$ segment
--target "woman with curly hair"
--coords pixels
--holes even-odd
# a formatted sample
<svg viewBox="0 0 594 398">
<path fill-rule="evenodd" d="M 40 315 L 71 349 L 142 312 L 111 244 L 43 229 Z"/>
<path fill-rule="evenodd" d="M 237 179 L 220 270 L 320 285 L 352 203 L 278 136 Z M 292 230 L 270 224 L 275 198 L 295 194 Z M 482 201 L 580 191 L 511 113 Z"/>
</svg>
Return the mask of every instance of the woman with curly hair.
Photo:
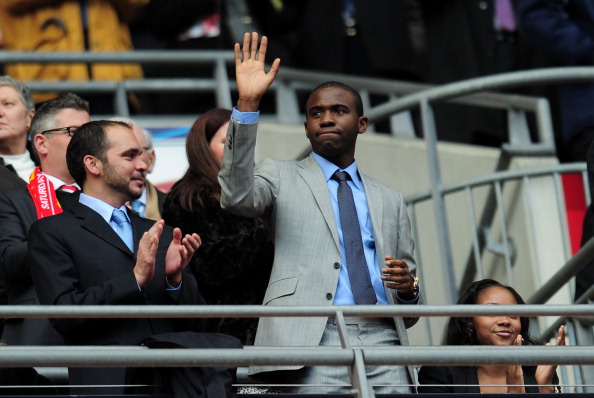
<svg viewBox="0 0 594 398">
<path fill-rule="evenodd" d="M 268 232 L 259 220 L 232 215 L 221 209 L 220 202 L 220 186 L 217 179 L 222 159 L 227 130 L 231 115 L 231 110 L 217 108 L 205 112 L 195 121 L 188 134 L 186 142 L 186 149 L 189 165 L 185 174 L 171 189 L 164 204 L 163 217 L 167 224 L 181 229 L 183 233 L 198 233 L 202 239 L 202 246 L 195 254 L 189 265 L 198 282 L 199 289 L 208 304 L 262 304 L 263 299 L 270 275 L 274 254 L 274 247 Z M 206 331 L 226 333 L 237 337 L 245 344 L 253 344 L 257 325 L 257 319 L 247 318 L 211 318 L 207 320 Z"/>
<path fill-rule="evenodd" d="M 419 373 L 419 393 L 539 393 L 554 392 L 557 382 L 556 365 L 523 366 L 519 365 L 481 365 L 477 366 L 423 366 Z M 472 317 L 452 317 L 448 322 L 445 333 L 445 345 L 531 345 L 538 344 L 537 340 L 530 336 L 530 318 L 515 316 L 476 316 Z M 457 304 L 507 305 L 525 304 L 524 300 L 512 287 L 506 286 L 492 279 L 484 279 L 472 283 L 459 299 Z M 565 345 L 564 327 L 560 326 L 556 345 Z"/>
</svg>

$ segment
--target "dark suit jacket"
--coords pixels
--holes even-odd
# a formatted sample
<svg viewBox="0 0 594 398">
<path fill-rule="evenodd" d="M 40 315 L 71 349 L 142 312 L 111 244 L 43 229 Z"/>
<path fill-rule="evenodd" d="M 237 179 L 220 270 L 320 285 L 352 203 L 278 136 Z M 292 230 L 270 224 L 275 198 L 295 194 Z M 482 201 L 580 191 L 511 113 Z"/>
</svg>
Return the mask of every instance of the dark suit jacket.
<svg viewBox="0 0 594 398">
<path fill-rule="evenodd" d="M 0 155 L 0 187 L 17 186 L 22 185 L 25 181 L 18 176 L 13 166 L 9 164 L 5 165 L 4 160 Z M 31 141 L 27 141 L 26 148 L 29 153 L 29 156 L 36 166 L 39 166 L 39 162 L 33 153 Z"/>
<path fill-rule="evenodd" d="M 473 366 L 422 366 L 419 372 L 419 382 L 418 393 L 480 393 L 480 388 L 478 384 L 477 368 Z M 527 385 L 537 385 L 534 375 L 535 367 L 522 367 L 524 374 L 524 383 Z M 526 393 L 538 393 L 538 387 L 532 386 L 526 386 Z"/>
<path fill-rule="evenodd" d="M 37 219 L 36 209 L 25 182 L 8 170 L 8 174 L 13 174 L 16 180 L 12 180 L 7 173 L 0 181 L 0 279 L 3 285 L 7 304 L 24 305 L 39 304 L 31 279 L 27 250 L 27 236 L 30 227 Z M 46 319 L 10 319 L 5 322 L 2 338 L 8 345 L 63 345 L 63 340 Z M 57 192 L 57 197 L 63 208 L 68 208 L 77 203 L 78 195 L 62 192 Z M 4 185 L 4 178 L 12 183 Z M 5 171 L 0 170 L 0 176 Z"/>
<path fill-rule="evenodd" d="M 376 0 L 372 1 L 354 0 L 356 10 L 357 34 L 352 37 L 346 35 L 342 14 L 342 1 L 330 0 L 319 0 L 315 1 L 294 1 L 297 12 L 293 21 L 287 21 L 286 25 L 296 22 L 296 38 L 292 44 L 294 60 L 289 59 L 288 63 L 300 67 L 343 73 L 361 73 L 365 75 L 407 80 L 420 80 L 420 60 L 414 49 L 408 24 L 410 20 L 406 2 L 389 0 Z M 263 23 L 270 24 L 269 20 Z"/>
<path fill-rule="evenodd" d="M 499 73 L 547 66 L 547 59 L 535 49 L 523 35 L 519 34 L 515 37 L 514 46 L 516 51 L 509 51 L 506 57 L 497 57 L 498 41 L 494 26 L 494 16 L 495 0 L 476 1 L 472 0 L 419 0 L 424 21 L 426 44 L 426 67 L 424 75 L 425 81 L 432 84 L 442 84 Z M 448 104 L 436 104 L 434 108 L 438 137 L 442 140 L 474 144 L 499 146 L 501 142 L 507 142 L 507 119 L 504 111 Z M 532 89 L 513 90 L 522 94 L 545 94 L 543 89 Z"/>
<path fill-rule="evenodd" d="M 0 188 L 21 187 L 26 187 L 26 182 L 17 175 L 14 171 L 9 168 L 5 166 L 0 165 Z"/>
<path fill-rule="evenodd" d="M 553 58 L 557 66 L 573 65 L 578 66 L 591 66 L 594 62 L 594 2 L 574 0 L 567 1 L 549 0 L 523 0 L 518 2 L 518 11 L 522 28 L 526 33 L 542 51 Z M 572 84 L 559 84 L 559 98 L 560 112 L 563 128 L 563 138 L 566 143 L 583 129 L 594 127 L 594 113 L 591 108 L 594 98 L 594 83 L 581 82 Z"/>
<path fill-rule="evenodd" d="M 27 184 L 20 178 L 10 169 L 3 165 L 0 165 L 0 187 L 5 188 L 23 187 Z M 7 304 L 7 299 L 4 284 L 0 276 L 0 304 Z M 0 233 L 0 238 L 2 235 Z"/>
<path fill-rule="evenodd" d="M 166 291 L 165 270 L 165 256 L 172 237 L 172 228 L 165 227 L 158 246 L 155 274 L 151 282 L 139 289 L 133 271 L 135 256 L 105 220 L 97 212 L 78 202 L 74 207 L 59 215 L 40 220 L 31 227 L 29 235 L 29 251 L 34 284 L 42 304 L 75 305 L 154 305 L 203 304 L 204 300 L 198 292 L 196 281 L 189 270 L 184 271 L 182 288 L 174 291 Z M 140 343 L 143 339 L 152 334 L 192 329 L 195 321 L 182 319 L 53 319 L 52 323 L 69 345 L 132 345 Z M 92 369 L 81 369 L 74 371 L 70 369 L 70 384 L 123 384 L 125 369 L 112 369 L 100 375 Z M 129 211 L 136 248 L 143 233 L 153 225 L 154 221 L 141 218 Z"/>
</svg>

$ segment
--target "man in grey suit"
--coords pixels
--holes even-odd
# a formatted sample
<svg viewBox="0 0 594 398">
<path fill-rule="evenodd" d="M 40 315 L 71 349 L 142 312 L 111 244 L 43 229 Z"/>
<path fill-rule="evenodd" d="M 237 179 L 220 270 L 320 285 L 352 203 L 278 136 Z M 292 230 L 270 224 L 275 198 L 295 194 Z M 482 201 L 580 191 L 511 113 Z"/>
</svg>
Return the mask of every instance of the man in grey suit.
<svg viewBox="0 0 594 398">
<path fill-rule="evenodd" d="M 275 60 L 268 74 L 264 69 L 267 40 L 264 36 L 259 47 L 257 34 L 245 34 L 242 50 L 239 44 L 235 45 L 236 74 L 239 97 L 229 129 L 220 175 L 222 207 L 240 216 L 264 218 L 270 227 L 275 241 L 275 260 L 263 305 L 298 305 L 415 304 L 419 302 L 418 281 L 415 277 L 414 245 L 404 201 L 400 193 L 363 174 L 358 170 L 354 155 L 357 137 L 366 131 L 368 120 L 364 115 L 360 96 L 353 88 L 338 82 L 327 82 L 317 87 L 307 99 L 305 129 L 314 153 L 302 161 L 280 161 L 267 159 L 254 168 L 254 156 L 259 102 L 278 72 L 280 60 Z M 263 346 L 297 347 L 340 344 L 334 320 L 317 317 L 300 318 L 261 318 L 254 345 Z M 259 366 L 250 368 L 250 375 L 262 380 L 319 386 L 287 388 L 290 392 L 348 392 L 349 380 L 346 369 L 339 367 Z M 363 263 L 372 297 L 370 301 L 360 301 L 349 266 L 351 243 L 344 244 L 346 232 L 351 224 L 341 217 L 343 212 L 338 186 L 343 184 L 332 179 L 336 171 L 346 171 L 352 180 L 346 182 L 353 194 L 358 222 L 357 229 L 364 254 Z M 347 319 L 347 328 L 351 345 L 386 345 L 407 344 L 406 329 L 416 323 L 417 318 L 396 318 L 366 319 Z M 371 384 L 393 386 L 376 388 L 375 393 L 411 392 L 410 384 L 414 378 L 403 366 L 379 366 L 366 369 Z"/>
</svg>

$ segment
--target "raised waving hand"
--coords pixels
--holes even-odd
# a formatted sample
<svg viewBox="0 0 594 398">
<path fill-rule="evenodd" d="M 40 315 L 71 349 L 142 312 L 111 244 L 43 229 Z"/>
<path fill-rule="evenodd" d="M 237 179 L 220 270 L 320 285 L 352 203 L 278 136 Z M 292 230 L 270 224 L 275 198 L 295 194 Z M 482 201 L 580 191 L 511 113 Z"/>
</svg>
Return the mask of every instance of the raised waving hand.
<svg viewBox="0 0 594 398">
<path fill-rule="evenodd" d="M 239 43 L 235 43 L 234 54 L 236 69 L 236 79 L 239 95 L 239 99 L 237 105 L 237 109 L 242 112 L 254 112 L 258 110 L 260 100 L 273 82 L 279 70 L 280 63 L 280 59 L 275 59 L 268 73 L 265 70 L 265 59 L 268 41 L 267 37 L 263 36 L 259 44 L 258 33 L 245 33 L 242 47 Z"/>
</svg>

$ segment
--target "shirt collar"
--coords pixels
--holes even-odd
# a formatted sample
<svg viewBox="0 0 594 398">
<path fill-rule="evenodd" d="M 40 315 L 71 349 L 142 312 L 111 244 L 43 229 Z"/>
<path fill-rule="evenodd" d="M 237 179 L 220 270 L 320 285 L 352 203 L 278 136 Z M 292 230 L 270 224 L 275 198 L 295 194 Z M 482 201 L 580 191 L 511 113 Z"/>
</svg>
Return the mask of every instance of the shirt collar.
<svg viewBox="0 0 594 398">
<path fill-rule="evenodd" d="M 142 193 L 141 196 L 137 199 L 134 200 L 137 201 L 141 203 L 146 206 L 147 200 L 147 190 L 146 183 L 143 187 Z"/>
<path fill-rule="evenodd" d="M 80 189 L 80 186 L 75 182 L 71 184 L 69 184 L 63 181 L 56 177 L 50 175 L 46 173 L 43 173 L 49 180 L 52 184 L 55 190 L 59 189 L 62 185 L 69 185 L 77 187 L 77 189 Z"/>
<path fill-rule="evenodd" d="M 85 205 L 98 213 L 108 223 L 110 222 L 113 212 L 115 208 L 103 201 L 94 197 L 81 193 L 79 198 L 79 202 Z M 130 220 L 127 211 L 126 206 L 122 205 L 119 209 L 123 211 L 130 222 Z"/>
<path fill-rule="evenodd" d="M 333 163 L 329 161 L 323 157 L 315 153 L 312 153 L 313 158 L 314 158 L 320 167 L 324 175 L 326 182 L 330 181 L 333 174 L 338 170 L 344 171 L 348 172 L 351 177 L 352 181 L 357 188 L 363 190 L 363 185 L 358 171 L 358 167 L 355 161 L 345 169 L 341 169 Z"/>
</svg>

